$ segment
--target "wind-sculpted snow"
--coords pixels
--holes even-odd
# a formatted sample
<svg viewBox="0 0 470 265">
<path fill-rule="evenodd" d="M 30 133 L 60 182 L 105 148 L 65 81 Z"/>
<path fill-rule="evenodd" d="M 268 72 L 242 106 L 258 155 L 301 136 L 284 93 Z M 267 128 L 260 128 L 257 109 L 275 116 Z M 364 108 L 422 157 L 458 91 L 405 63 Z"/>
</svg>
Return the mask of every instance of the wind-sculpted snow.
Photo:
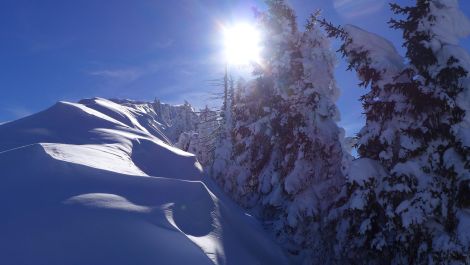
<svg viewBox="0 0 470 265">
<path fill-rule="evenodd" d="M 61 102 L 47 110 L 29 117 L 0 126 L 0 255 L 2 264 L 174 264 L 287 264 L 284 254 L 264 232 L 261 226 L 221 194 L 210 180 L 204 180 L 199 164 L 193 155 L 172 147 L 139 126 L 131 114 L 110 102 L 100 99 L 101 103 L 113 106 L 114 111 L 101 111 L 97 108 L 92 109 L 82 104 Z"/>
<path fill-rule="evenodd" d="M 98 98 L 92 99 L 85 99 L 78 102 L 90 108 L 96 110 L 109 116 L 125 124 L 130 127 L 149 133 L 158 137 L 166 142 L 171 144 L 172 142 L 164 133 L 164 129 L 161 124 L 157 122 L 157 116 L 150 103 L 136 103 L 124 105 L 114 102 Z"/>
</svg>

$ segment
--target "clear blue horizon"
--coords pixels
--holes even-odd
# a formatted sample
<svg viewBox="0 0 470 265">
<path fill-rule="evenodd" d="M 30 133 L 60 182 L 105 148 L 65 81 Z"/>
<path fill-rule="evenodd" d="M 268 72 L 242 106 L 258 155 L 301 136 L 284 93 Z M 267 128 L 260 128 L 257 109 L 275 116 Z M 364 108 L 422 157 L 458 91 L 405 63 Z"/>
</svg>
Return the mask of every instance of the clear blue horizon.
<svg viewBox="0 0 470 265">
<path fill-rule="evenodd" d="M 264 10 L 263 0 L 190 0 L 172 1 L 144 0 L 136 1 L 116 0 L 112 1 L 100 0 L 67 1 L 57 0 L 5 0 L 0 3 L 0 122 L 14 120 L 42 110 L 61 100 L 72 101 L 90 97 L 125 98 L 150 101 L 157 97 L 167 103 L 177 104 L 186 100 L 198 108 L 206 104 L 214 88 L 207 81 L 223 75 L 222 36 L 219 25 L 253 20 L 253 8 Z M 303 25 L 309 14 L 320 8 L 324 17 L 336 24 L 354 24 L 389 39 L 402 54 L 401 32 L 388 28 L 387 21 L 393 16 L 385 0 L 345 0 L 323 1 L 290 0 L 289 2 L 297 13 L 299 24 Z M 342 95 L 337 103 L 342 115 L 341 125 L 346 129 L 348 135 L 354 134 L 363 125 L 362 108 L 358 98 L 364 91 L 356 86 L 358 82 L 354 73 L 345 71 L 345 63 L 339 56 L 336 76 Z M 470 18 L 470 1 L 460 1 L 461 9 Z M 470 52 L 470 38 L 461 41 L 465 48 Z M 412 1 L 399 0 L 398 4 L 409 5 Z M 338 45 L 333 42 L 333 50 Z"/>
</svg>

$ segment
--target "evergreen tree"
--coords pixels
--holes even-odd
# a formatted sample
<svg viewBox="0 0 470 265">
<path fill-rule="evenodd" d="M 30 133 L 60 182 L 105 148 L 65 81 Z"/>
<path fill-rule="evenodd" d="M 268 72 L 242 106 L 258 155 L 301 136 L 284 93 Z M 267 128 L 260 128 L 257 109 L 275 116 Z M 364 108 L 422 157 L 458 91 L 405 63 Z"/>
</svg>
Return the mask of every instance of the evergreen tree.
<svg viewBox="0 0 470 265">
<path fill-rule="evenodd" d="M 402 20 L 391 20 L 392 27 L 403 30 L 404 46 L 407 50 L 406 55 L 411 64 L 403 71 L 413 81 L 396 85 L 409 98 L 412 108 L 407 112 L 414 117 L 414 123 L 406 132 L 402 140 L 404 149 L 399 155 L 399 161 L 391 171 L 391 175 L 387 182 L 391 185 L 405 181 L 416 181 L 410 185 L 411 191 L 405 196 L 389 196 L 390 206 L 398 215 L 395 222 L 402 239 L 410 243 L 405 244 L 405 249 L 400 249 L 409 262 L 427 263 L 431 260 L 437 264 L 461 263 L 468 264 L 470 259 L 468 242 L 463 244 L 458 232 L 459 222 L 458 190 L 463 181 L 468 180 L 470 176 L 470 146 L 462 132 L 469 124 L 468 120 L 470 101 L 461 100 L 469 93 L 470 87 L 464 85 L 462 81 L 468 74 L 468 61 L 461 62 L 458 58 L 469 60 L 469 55 L 459 46 L 458 39 L 469 33 L 470 23 L 458 9 L 458 0 L 421 0 L 413 7 L 401 7 L 395 4 L 390 5 L 395 13 L 407 17 Z M 423 243 L 420 237 L 429 238 L 429 242 Z M 414 250 L 406 256 L 405 250 Z"/>
<path fill-rule="evenodd" d="M 229 153 L 232 162 L 227 169 L 213 175 L 229 194 L 245 207 L 256 209 L 258 213 L 270 226 L 284 246 L 293 254 L 299 254 L 311 263 L 318 252 L 324 250 L 325 243 L 321 235 L 326 213 L 344 180 L 341 169 L 343 158 L 342 137 L 343 133 L 335 122 L 340 118 L 334 102 L 339 94 L 333 76 L 334 56 L 329 49 L 329 41 L 320 31 L 312 18 L 304 32 L 298 30 L 294 11 L 281 0 L 267 1 L 268 11 L 259 15 L 264 47 L 262 57 L 262 65 L 255 70 L 256 79 L 248 83 L 236 98 L 232 116 L 234 124 L 231 136 L 233 145 Z"/>
<path fill-rule="evenodd" d="M 214 152 L 218 137 L 218 131 L 220 126 L 220 122 L 218 113 L 207 106 L 205 108 L 200 110 L 198 114 L 198 118 L 197 129 L 181 133 L 177 143 L 174 145 L 183 150 L 195 154 L 199 162 L 205 167 L 212 165 L 214 157 Z"/>
<path fill-rule="evenodd" d="M 361 99 L 366 117 L 366 124 L 358 134 L 358 153 L 362 158 L 353 162 L 347 173 L 347 185 L 339 208 L 332 212 L 332 221 L 338 231 L 338 238 L 337 257 L 343 262 L 359 262 L 366 259 L 370 264 L 380 264 L 382 260 L 391 260 L 394 252 L 388 249 L 387 238 L 389 234 L 386 221 L 386 210 L 380 195 L 384 193 L 384 182 L 386 177 L 387 167 L 397 155 L 397 140 L 400 135 L 400 126 L 408 127 L 407 120 L 399 121 L 400 116 L 393 116 L 396 106 L 403 104 L 404 96 L 389 89 L 404 67 L 403 60 L 390 42 L 378 36 L 351 25 L 347 25 L 343 28 L 334 26 L 323 20 L 322 24 L 330 36 L 340 38 L 343 42 L 340 48 L 340 53 L 349 61 L 349 69 L 356 71 L 361 82 L 360 86 L 370 89 Z"/>
<path fill-rule="evenodd" d="M 234 127 L 234 109 L 236 98 L 240 98 L 240 93 L 242 90 L 243 79 L 239 79 L 236 90 L 232 76 L 226 82 L 224 77 L 224 99 L 226 98 L 223 103 L 221 113 L 221 122 L 217 131 L 217 135 L 214 152 L 214 159 L 210 169 L 210 174 L 219 183 L 223 183 L 226 178 L 224 174 L 229 171 L 229 166 L 230 168 L 232 159 L 231 152 L 234 144 L 234 140 L 232 136 L 232 132 Z M 226 85 L 228 89 L 225 89 Z"/>
<path fill-rule="evenodd" d="M 362 98 L 366 116 L 366 125 L 359 134 L 359 154 L 363 157 L 372 159 L 381 163 L 386 172 L 365 178 L 365 172 L 350 172 L 344 214 L 351 222 L 346 230 L 353 239 L 349 244 L 343 236 L 342 248 L 347 253 L 364 253 L 359 258 L 373 264 L 389 263 L 394 264 L 465 264 L 469 262 L 469 234 L 459 234 L 461 221 L 466 215 L 462 213 L 462 192 L 468 186 L 469 170 L 469 142 L 463 130 L 468 127 L 469 94 L 468 77 L 469 55 L 458 44 L 458 39 L 468 33 L 468 21 L 458 9 L 457 0 L 418 0 L 414 7 L 401 7 L 392 3 L 391 8 L 396 14 L 404 15 L 404 19 L 391 21 L 392 28 L 402 29 L 408 64 L 397 73 L 396 54 L 377 49 L 377 38 L 365 40 L 363 32 L 352 27 L 337 28 L 327 23 L 323 23 L 331 36 L 340 37 L 344 42 L 340 51 L 348 58 L 351 68 L 357 71 L 364 87 L 370 85 L 370 92 Z"/>
</svg>

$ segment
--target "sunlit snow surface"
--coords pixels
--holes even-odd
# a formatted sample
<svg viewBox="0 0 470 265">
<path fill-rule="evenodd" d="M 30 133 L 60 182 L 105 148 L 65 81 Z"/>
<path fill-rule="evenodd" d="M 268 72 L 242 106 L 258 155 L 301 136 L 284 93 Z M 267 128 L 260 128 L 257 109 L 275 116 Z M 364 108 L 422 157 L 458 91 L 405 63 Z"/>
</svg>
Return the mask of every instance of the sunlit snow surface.
<svg viewBox="0 0 470 265">
<path fill-rule="evenodd" d="M 83 104 L 60 102 L 47 110 L 26 118 L 0 125 L 0 264 L 156 264 L 289 264 L 282 251 L 263 230 L 260 225 L 219 192 L 209 179 L 205 179 L 194 156 L 172 147 L 147 131 L 132 114 L 116 103 L 102 99 L 92 99 Z"/>
</svg>

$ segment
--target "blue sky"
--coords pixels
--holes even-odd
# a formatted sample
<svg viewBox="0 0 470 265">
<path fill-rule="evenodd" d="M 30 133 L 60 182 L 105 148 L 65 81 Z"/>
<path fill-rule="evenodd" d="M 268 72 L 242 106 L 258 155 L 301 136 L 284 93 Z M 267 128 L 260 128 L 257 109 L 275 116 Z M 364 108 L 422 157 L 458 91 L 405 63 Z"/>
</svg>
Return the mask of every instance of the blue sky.
<svg viewBox="0 0 470 265">
<path fill-rule="evenodd" d="M 214 88 L 206 81 L 221 76 L 224 62 L 221 53 L 223 43 L 218 24 L 252 20 L 252 7 L 263 9 L 265 4 L 260 0 L 96 0 L 1 0 L 0 8 L 0 122 L 19 118 L 46 108 L 60 100 L 75 101 L 87 97 L 124 98 L 143 100 L 152 100 L 157 97 L 168 103 L 181 103 L 185 99 L 197 106 L 203 106 Z M 400 32 L 389 29 L 386 22 L 392 15 L 384 0 L 288 0 L 297 12 L 299 21 L 302 25 L 310 12 L 319 8 L 323 10 L 323 15 L 336 24 L 351 23 L 386 37 L 400 47 Z M 345 63 L 338 59 L 337 80 L 343 94 L 338 102 L 342 115 L 342 124 L 351 135 L 362 125 L 361 106 L 358 100 L 363 91 L 358 88 L 354 73 L 344 71 Z M 461 9 L 470 17 L 470 1 L 461 1 Z M 467 38 L 461 43 L 470 51 L 470 42 Z M 403 4 L 409 4 L 413 1 L 399 0 Z"/>
</svg>

